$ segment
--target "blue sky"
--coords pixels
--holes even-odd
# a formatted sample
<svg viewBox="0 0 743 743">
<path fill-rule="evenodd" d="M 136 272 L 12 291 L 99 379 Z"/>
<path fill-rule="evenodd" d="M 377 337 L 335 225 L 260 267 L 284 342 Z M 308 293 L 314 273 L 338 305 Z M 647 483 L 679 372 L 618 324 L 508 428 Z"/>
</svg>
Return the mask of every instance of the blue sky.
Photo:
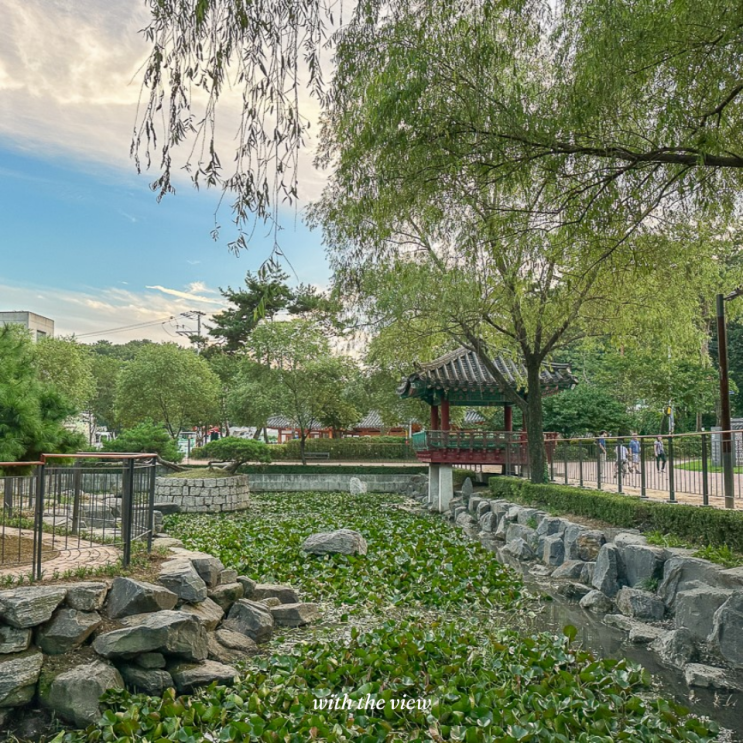
<svg viewBox="0 0 743 743">
<path fill-rule="evenodd" d="M 137 176 L 127 154 L 139 87 L 132 77 L 147 50 L 136 31 L 146 21 L 139 4 L 122 3 L 113 13 L 105 0 L 80 0 L 75 5 L 56 0 L 29 0 L 23 4 L 0 0 L 0 13 L 9 21 L 0 36 L 0 310 L 29 310 L 54 318 L 58 334 L 88 334 L 131 324 L 157 321 L 192 308 L 210 312 L 220 308 L 218 287 L 237 286 L 268 257 L 273 240 L 266 227 L 258 226 L 249 251 L 236 258 L 226 247 L 234 232 L 229 207 L 223 204 L 217 216 L 223 230 L 217 243 L 210 236 L 219 194 L 195 190 L 184 180 L 177 193 L 158 203 L 149 188 L 149 175 Z M 292 280 L 324 286 L 330 280 L 319 233 L 308 230 L 292 207 L 282 214 L 284 228 L 278 241 L 298 276 Z M 89 341 L 108 336 L 114 342 L 135 337 L 172 339 L 175 328 L 172 322 L 134 332 L 83 336 Z M 311 173 L 308 197 L 317 196 L 322 179 Z M 70 43 L 69 28 L 77 29 Z"/>
</svg>

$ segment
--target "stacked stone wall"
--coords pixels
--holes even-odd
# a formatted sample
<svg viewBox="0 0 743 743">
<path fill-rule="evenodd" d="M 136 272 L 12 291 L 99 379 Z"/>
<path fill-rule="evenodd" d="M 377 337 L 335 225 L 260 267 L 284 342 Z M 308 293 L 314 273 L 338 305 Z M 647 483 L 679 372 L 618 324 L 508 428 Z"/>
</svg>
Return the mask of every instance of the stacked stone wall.
<svg viewBox="0 0 743 743">
<path fill-rule="evenodd" d="M 248 508 L 250 491 L 247 475 L 237 475 L 230 477 L 208 478 L 194 478 L 160 477 L 156 478 L 155 499 L 156 504 L 174 504 L 181 512 L 196 513 L 212 513 L 238 511 Z"/>
</svg>

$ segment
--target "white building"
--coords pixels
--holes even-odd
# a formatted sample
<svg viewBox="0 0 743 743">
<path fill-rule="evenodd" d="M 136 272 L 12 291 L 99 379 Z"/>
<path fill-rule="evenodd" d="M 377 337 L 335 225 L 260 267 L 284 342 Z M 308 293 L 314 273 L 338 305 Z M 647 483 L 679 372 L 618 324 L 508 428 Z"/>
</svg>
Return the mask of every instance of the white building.
<svg viewBox="0 0 743 743">
<path fill-rule="evenodd" d="M 54 337 L 54 321 L 50 319 L 29 311 L 7 311 L 5 312 L 0 312 L 0 326 L 12 324 L 18 324 L 28 329 L 34 342 L 43 337 Z"/>
</svg>

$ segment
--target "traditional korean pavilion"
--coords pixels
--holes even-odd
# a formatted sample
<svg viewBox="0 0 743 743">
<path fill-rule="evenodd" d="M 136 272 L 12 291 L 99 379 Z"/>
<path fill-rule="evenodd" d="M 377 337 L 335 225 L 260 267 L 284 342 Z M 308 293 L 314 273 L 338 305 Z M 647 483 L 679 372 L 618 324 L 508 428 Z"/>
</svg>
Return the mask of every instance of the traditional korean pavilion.
<svg viewBox="0 0 743 743">
<path fill-rule="evenodd" d="M 431 407 L 430 428 L 413 435 L 412 442 L 418 459 L 429 464 L 429 500 L 441 510 L 447 508 L 453 492 L 451 465 L 456 464 L 501 464 L 505 473 L 528 463 L 526 431 L 513 432 L 512 405 L 495 379 L 472 350 L 460 348 L 426 364 L 416 364 L 416 371 L 405 379 L 397 390 L 402 398 L 423 400 Z M 450 406 L 485 407 L 504 406 L 504 431 L 452 431 L 450 424 Z M 542 396 L 548 396 L 573 387 L 577 382 L 568 364 L 549 363 L 544 365 L 541 374 Z M 512 391 L 526 402 L 529 396 L 525 386 L 526 370 L 522 365 L 498 355 L 492 361 L 510 386 Z M 556 434 L 547 433 L 545 437 L 556 438 Z"/>
</svg>

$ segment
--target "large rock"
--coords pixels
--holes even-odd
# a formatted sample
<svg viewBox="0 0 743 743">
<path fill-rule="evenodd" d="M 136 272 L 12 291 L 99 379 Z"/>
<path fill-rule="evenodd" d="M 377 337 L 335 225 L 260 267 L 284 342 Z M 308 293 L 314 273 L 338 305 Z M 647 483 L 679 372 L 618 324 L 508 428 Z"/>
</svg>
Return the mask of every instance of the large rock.
<svg viewBox="0 0 743 743">
<path fill-rule="evenodd" d="M 729 675 L 725 669 L 696 663 L 688 663 L 684 669 L 684 674 L 687 685 L 708 688 L 731 691 L 740 689 L 740 685 Z"/>
<path fill-rule="evenodd" d="M 274 597 L 279 599 L 280 603 L 287 604 L 293 604 L 299 602 L 299 597 L 296 590 L 289 586 L 285 586 L 274 584 L 264 584 L 258 583 L 255 587 L 251 598 L 256 601 L 267 598 Z"/>
<path fill-rule="evenodd" d="M 580 606 L 586 610 L 601 614 L 605 614 L 611 611 L 613 607 L 612 601 L 605 594 L 598 590 L 593 590 L 580 600 Z"/>
<path fill-rule="evenodd" d="M 536 533 L 536 529 L 513 522 L 507 525 L 505 535 L 506 542 L 510 542 L 516 539 L 522 539 L 533 550 L 536 548 L 538 539 Z"/>
<path fill-rule="evenodd" d="M 160 669 L 147 669 L 139 667 L 135 665 L 123 665 L 120 670 L 123 679 L 127 687 L 133 691 L 158 696 L 166 689 L 174 685 L 171 675 L 166 670 Z"/>
<path fill-rule="evenodd" d="M 736 591 L 727 600 L 714 614 L 713 627 L 709 640 L 727 662 L 737 668 L 743 668 L 743 591 Z"/>
<path fill-rule="evenodd" d="M 306 625 L 318 618 L 319 614 L 317 605 L 313 603 L 289 603 L 269 608 L 273 617 L 275 625 L 286 627 L 298 627 Z"/>
<path fill-rule="evenodd" d="M 246 659 L 257 654 L 259 650 L 255 641 L 245 635 L 228 629 L 221 628 L 209 636 L 209 659 L 228 664 Z"/>
<path fill-rule="evenodd" d="M 108 617 L 113 619 L 136 615 L 149 612 L 157 612 L 174 608 L 178 599 L 176 594 L 162 586 L 139 581 L 124 577 L 118 577 L 114 581 L 108 597 L 106 609 Z"/>
<path fill-rule="evenodd" d="M 509 541 L 508 541 L 501 551 L 503 553 L 508 557 L 512 558 L 519 562 L 530 561 L 535 559 L 535 555 L 530 546 L 526 543 L 524 539 L 518 537 Z M 506 560 L 509 564 L 513 564 L 510 560 Z"/>
<path fill-rule="evenodd" d="M 179 548 L 172 548 L 171 551 L 177 558 L 183 558 L 189 560 L 198 574 L 206 584 L 208 588 L 214 588 L 219 584 L 221 574 L 225 567 L 220 560 L 206 553 Z"/>
<path fill-rule="evenodd" d="M 67 592 L 65 602 L 68 607 L 81 611 L 90 612 L 99 610 L 103 607 L 109 588 L 107 583 L 101 582 L 83 582 L 66 586 Z"/>
<path fill-rule="evenodd" d="M 99 635 L 93 643 L 94 650 L 100 655 L 106 658 L 130 658 L 141 653 L 152 652 L 159 652 L 171 655 L 177 655 L 190 660 L 204 660 L 207 656 L 207 633 L 205 627 L 191 614 L 183 612 L 166 610 L 159 612 L 128 618 L 126 627 Z"/>
<path fill-rule="evenodd" d="M 38 629 L 36 635 L 36 643 L 45 654 L 52 655 L 57 655 L 65 653 L 83 644 L 86 640 L 102 622 L 101 616 L 96 611 L 86 612 L 70 608 L 60 608 L 49 622 Z"/>
<path fill-rule="evenodd" d="M 312 554 L 342 554 L 351 555 L 356 554 L 367 555 L 367 542 L 359 532 L 348 529 L 340 529 L 332 532 L 318 533 L 308 536 L 301 546 L 302 551 Z"/>
<path fill-rule="evenodd" d="M 639 619 L 651 621 L 659 621 L 663 619 L 665 612 L 665 606 L 661 600 L 651 593 L 637 589 L 625 587 L 619 590 L 615 597 L 616 604 L 621 613 L 627 616 Z"/>
<path fill-rule="evenodd" d="M 676 597 L 674 622 L 676 628 L 686 628 L 697 641 L 706 641 L 713 629 L 715 612 L 731 597 L 733 591 L 705 586 L 680 592 Z"/>
<path fill-rule="evenodd" d="M 34 586 L 0 591 L 0 617 L 6 623 L 16 628 L 23 629 L 33 627 L 48 621 L 56 609 L 63 601 L 68 590 L 63 587 L 52 587 Z"/>
<path fill-rule="evenodd" d="M 358 495 L 367 493 L 367 484 L 356 477 L 352 477 L 350 480 L 350 484 L 349 487 L 351 495 Z"/>
<path fill-rule="evenodd" d="M 498 523 L 498 516 L 490 510 L 481 516 L 479 520 L 480 531 L 490 534 L 496 530 Z"/>
<path fill-rule="evenodd" d="M 543 536 L 541 540 L 541 553 L 539 556 L 543 563 L 550 566 L 560 566 L 564 562 L 565 554 L 564 543 L 561 534 L 553 534 L 555 535 Z"/>
<path fill-rule="evenodd" d="M 647 545 L 630 543 L 619 547 L 621 555 L 624 578 L 630 587 L 646 587 L 653 582 L 661 579 L 663 574 L 663 565 L 665 561 L 665 552 L 663 548 Z"/>
<path fill-rule="evenodd" d="M 536 529 L 537 525 L 536 520 L 537 522 L 536 516 L 538 512 L 537 508 L 524 507 L 518 512 L 517 519 L 517 523 Z M 487 506 L 490 506 L 489 502 Z"/>
<path fill-rule="evenodd" d="M 274 623 L 273 616 L 270 609 L 259 603 L 248 600 L 242 599 L 233 604 L 227 618 L 223 624 L 224 628 L 243 634 L 258 642 L 267 641 L 272 635 Z"/>
<path fill-rule="evenodd" d="M 556 568 L 552 574 L 553 579 L 562 579 L 576 581 L 587 584 L 590 584 L 590 570 L 587 563 L 579 560 L 569 560 L 564 562 Z"/>
<path fill-rule="evenodd" d="M 586 561 L 596 561 L 601 548 L 606 544 L 606 536 L 602 531 L 594 530 L 582 531 L 582 532 L 576 536 L 575 543 L 575 550 L 577 554 L 577 558 Z"/>
<path fill-rule="evenodd" d="M 241 584 L 243 588 L 243 598 L 248 599 L 252 598 L 254 589 L 257 584 L 257 582 L 246 576 L 237 576 L 237 582 Z"/>
<path fill-rule="evenodd" d="M 491 508 L 489 500 L 483 500 L 478 504 L 475 516 L 479 523 L 480 518 L 485 514 L 489 513 Z"/>
<path fill-rule="evenodd" d="M 674 556 L 667 559 L 663 567 L 663 577 L 657 592 L 660 598 L 670 607 L 674 606 L 676 597 L 679 593 L 691 587 L 698 587 L 698 584 L 704 584 L 714 587 L 719 586 L 721 567 L 703 559 L 685 556 Z"/>
<path fill-rule="evenodd" d="M 563 535 L 563 539 L 565 546 L 565 555 L 567 561 L 581 560 L 577 543 L 577 538 L 583 533 L 587 531 L 586 527 L 570 522 L 566 522 L 566 526 Z"/>
<path fill-rule="evenodd" d="M 467 511 L 463 510 L 455 515 L 455 524 L 467 531 L 473 532 L 477 530 L 478 526 L 478 523 Z"/>
<path fill-rule="evenodd" d="M 123 680 L 116 668 L 99 660 L 89 664 L 78 666 L 57 676 L 52 682 L 44 701 L 59 717 L 79 727 L 85 727 L 97 721 L 101 717 L 100 696 L 108 690 L 124 688 Z"/>
<path fill-rule="evenodd" d="M 30 702 L 35 694 L 35 690 L 43 662 L 43 654 L 34 649 L 22 653 L 0 656 L 0 708 L 21 706 Z"/>
<path fill-rule="evenodd" d="M 461 491 L 463 496 L 467 498 L 472 497 L 474 490 L 472 481 L 470 477 L 466 477 L 462 485 Z"/>
<path fill-rule="evenodd" d="M 620 587 L 619 581 L 620 571 L 620 558 L 619 549 L 613 544 L 604 544 L 600 549 L 597 556 L 592 583 L 593 587 L 610 597 L 615 596 Z"/>
<path fill-rule="evenodd" d="M 198 687 L 208 685 L 214 682 L 225 685 L 233 683 L 238 674 L 235 668 L 215 661 L 208 660 L 198 664 L 180 663 L 172 666 L 169 670 L 179 694 L 190 694 Z"/>
<path fill-rule="evenodd" d="M 679 669 L 683 669 L 685 665 L 695 659 L 697 652 L 697 648 L 691 633 L 687 630 L 682 628 L 668 632 L 652 643 L 650 647 L 657 652 L 663 662 Z"/>
<path fill-rule="evenodd" d="M 237 570 L 231 569 L 224 569 L 220 574 L 219 585 L 223 585 L 232 584 L 238 581 L 238 574 Z"/>
<path fill-rule="evenodd" d="M 141 668 L 149 670 L 166 668 L 166 659 L 161 653 L 149 652 L 137 656 L 133 661 Z"/>
<path fill-rule="evenodd" d="M 161 565 L 158 582 L 177 595 L 180 600 L 192 603 L 197 603 L 203 601 L 207 598 L 207 585 L 197 572 L 190 560 L 179 558 L 181 559 L 169 560 Z"/>
<path fill-rule="evenodd" d="M 6 625 L 0 625 L 0 655 L 16 653 L 22 652 L 28 649 L 31 641 L 32 633 L 32 629 L 20 629 Z"/>
<path fill-rule="evenodd" d="M 225 612 L 221 606 L 211 599 L 207 597 L 204 601 L 197 604 L 185 604 L 180 607 L 179 611 L 192 615 L 203 625 L 207 632 L 214 631 L 224 616 Z"/>
<path fill-rule="evenodd" d="M 242 583 L 234 582 L 235 583 L 221 584 L 208 592 L 208 598 L 220 606 L 224 611 L 228 611 L 232 604 L 244 596 L 244 589 Z"/>
<path fill-rule="evenodd" d="M 547 516 L 541 520 L 536 530 L 537 536 L 550 536 L 563 534 L 568 523 L 562 519 L 555 517 Z M 531 510 L 536 512 L 536 508 Z"/>
</svg>

